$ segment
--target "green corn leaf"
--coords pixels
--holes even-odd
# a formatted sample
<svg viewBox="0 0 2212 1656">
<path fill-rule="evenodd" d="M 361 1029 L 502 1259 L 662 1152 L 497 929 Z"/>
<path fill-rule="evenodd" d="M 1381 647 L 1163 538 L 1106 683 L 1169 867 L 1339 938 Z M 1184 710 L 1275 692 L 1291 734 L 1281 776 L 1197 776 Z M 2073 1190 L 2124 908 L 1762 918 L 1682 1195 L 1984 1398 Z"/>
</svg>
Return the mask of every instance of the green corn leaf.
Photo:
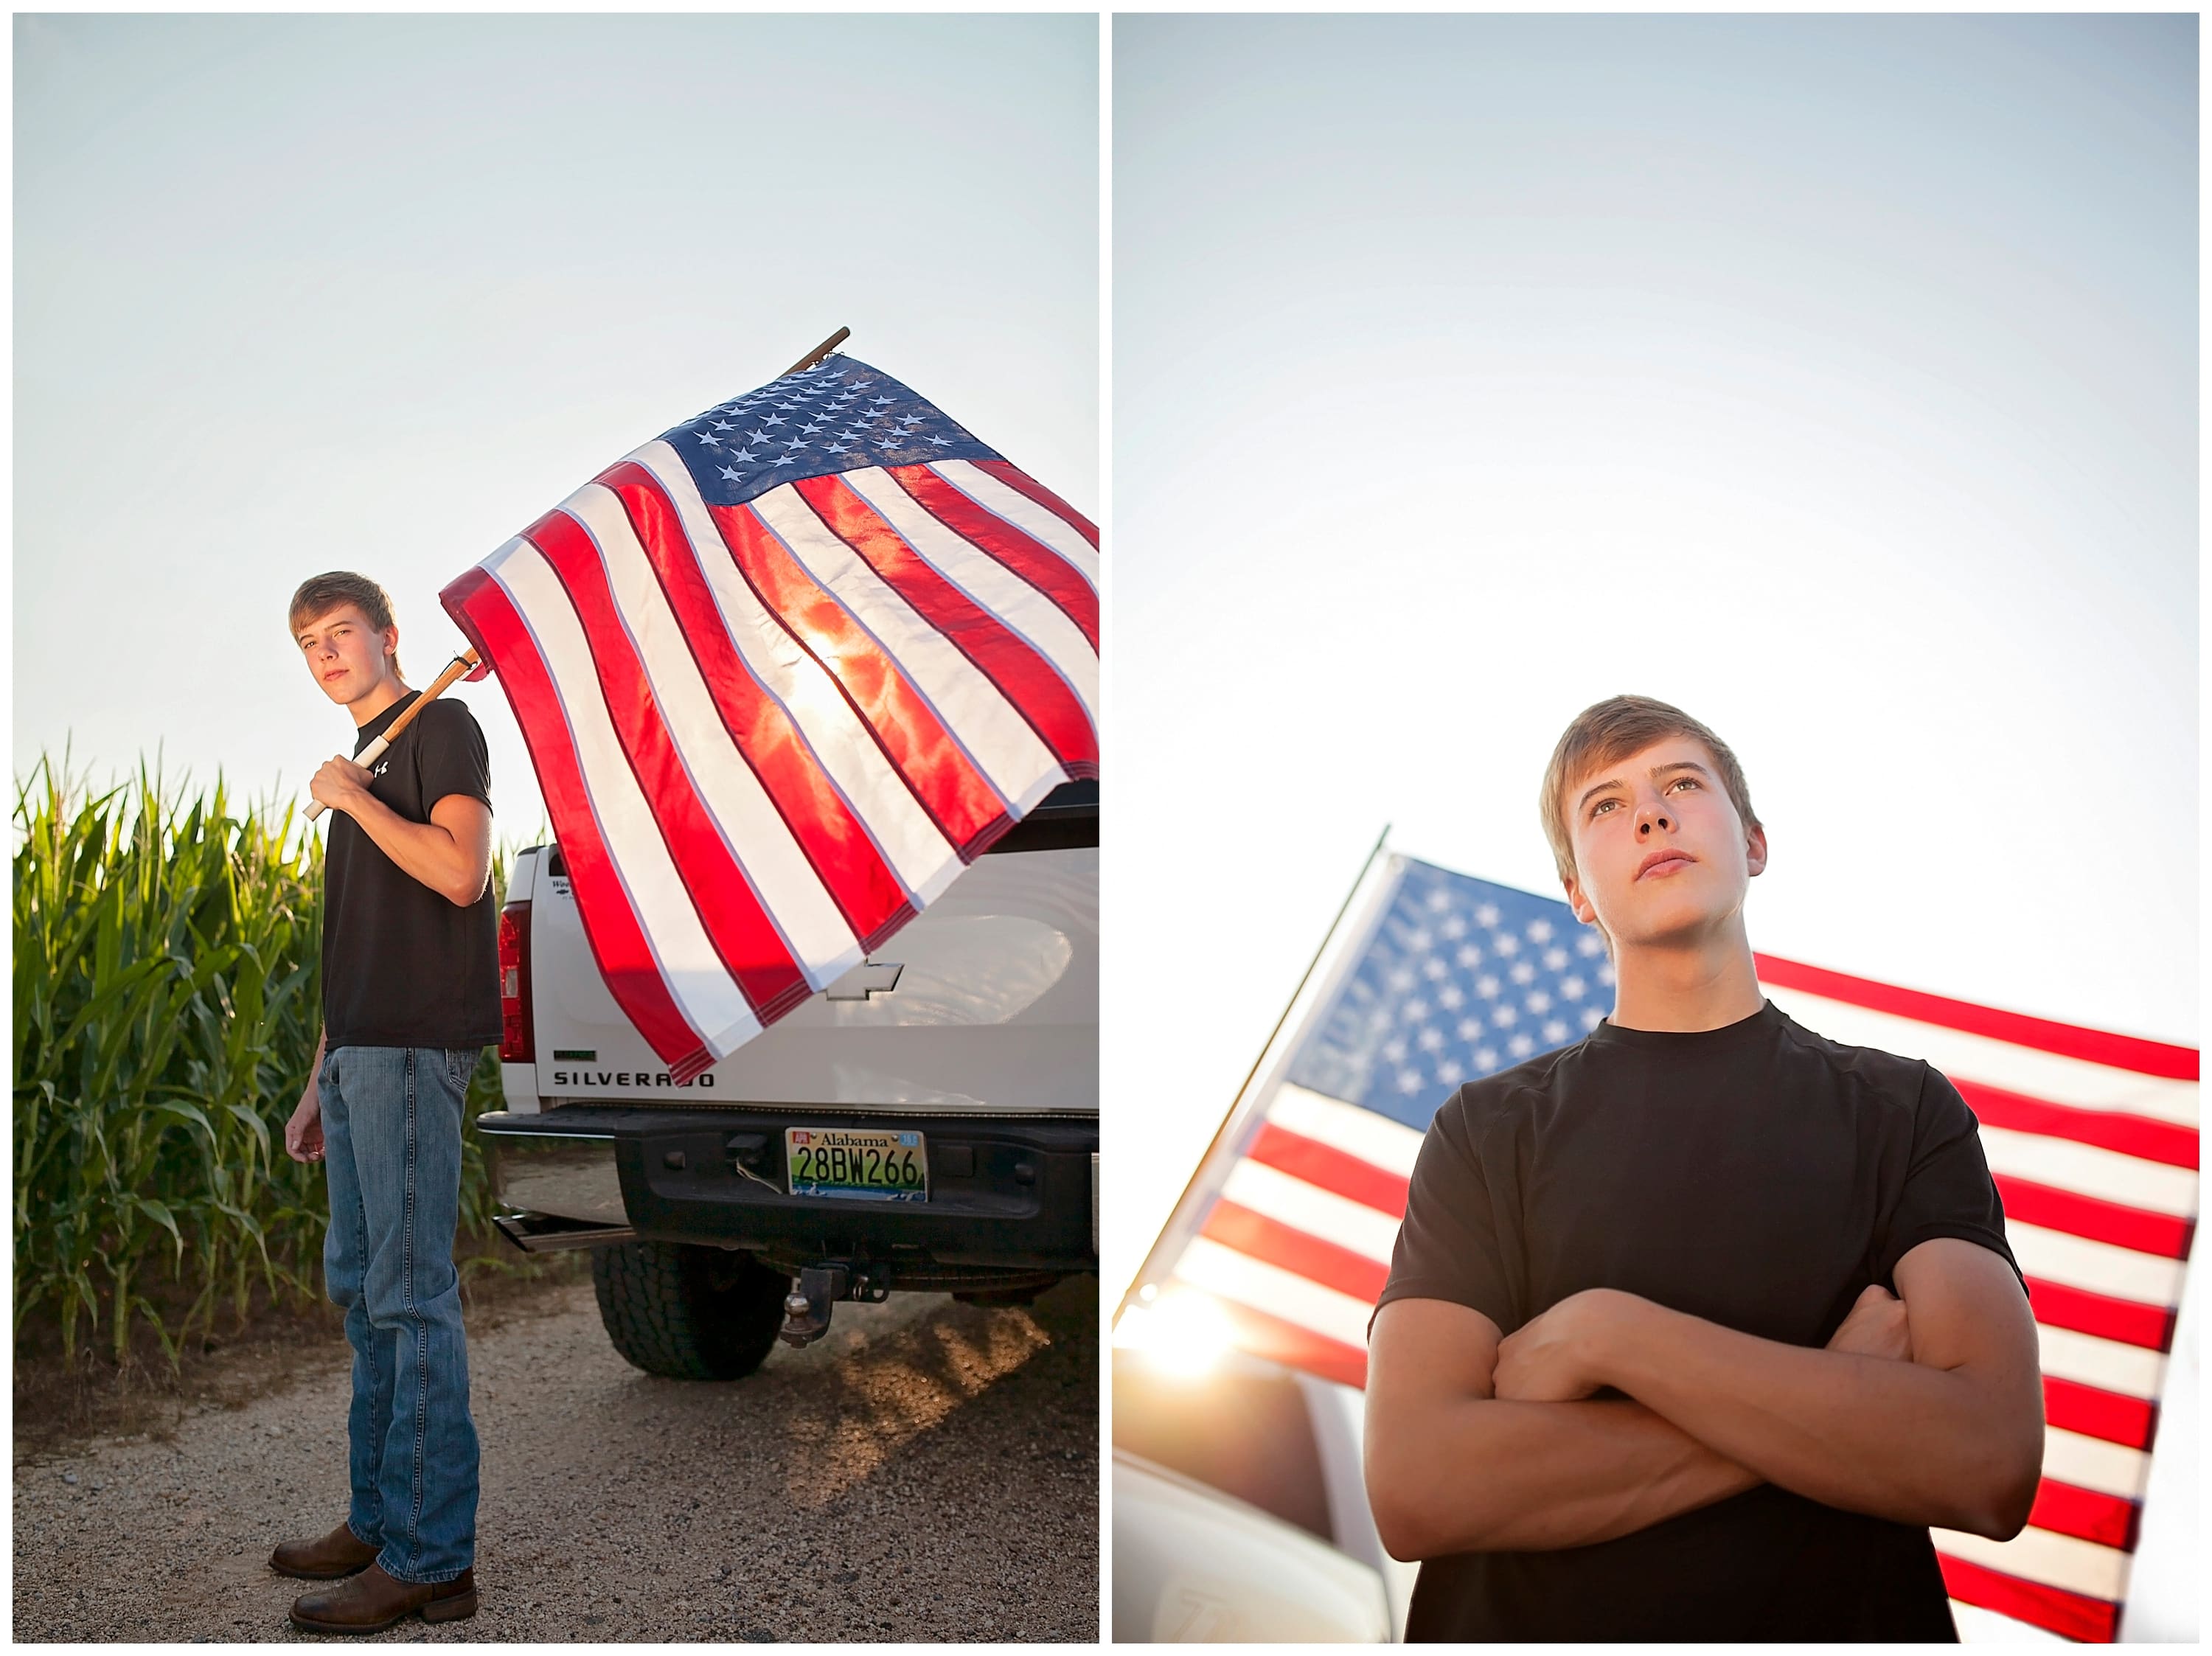
<svg viewBox="0 0 2212 1656">
<path fill-rule="evenodd" d="M 322 847 L 289 798 L 275 809 L 235 803 L 222 781 L 196 791 L 142 763 L 134 779 L 94 787 L 72 770 L 69 756 L 39 755 L 17 783 L 11 889 L 15 1076 L 13 1298 L 17 1343 L 105 1337 L 118 1349 L 140 1318 L 169 1338 L 210 1321 L 222 1298 L 246 1295 L 256 1273 L 283 1293 L 316 1294 L 325 1214 L 321 1174 L 277 1155 L 280 1136 L 307 1077 L 319 1028 Z M 464 1140 L 464 1232 L 489 1234 L 481 1148 Z M 164 1325 L 149 1287 L 159 1277 L 184 1289 L 185 1316 Z M 495 886 L 504 890 L 507 860 L 495 859 Z"/>
</svg>

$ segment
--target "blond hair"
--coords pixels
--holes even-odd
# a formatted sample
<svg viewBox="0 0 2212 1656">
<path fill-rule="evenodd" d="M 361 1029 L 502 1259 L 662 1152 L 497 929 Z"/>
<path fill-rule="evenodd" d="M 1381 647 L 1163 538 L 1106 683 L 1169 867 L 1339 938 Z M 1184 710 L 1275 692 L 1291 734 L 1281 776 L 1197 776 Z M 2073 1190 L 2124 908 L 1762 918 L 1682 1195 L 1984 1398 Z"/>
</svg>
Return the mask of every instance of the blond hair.
<svg viewBox="0 0 2212 1656">
<path fill-rule="evenodd" d="M 1539 795 L 1542 822 L 1562 884 L 1578 874 L 1570 829 L 1565 820 L 1566 796 L 1591 772 L 1626 759 L 1662 740 L 1675 737 L 1695 738 L 1708 749 L 1715 761 L 1720 782 L 1747 831 L 1760 827 L 1741 765 L 1730 748 L 1707 726 L 1674 707 L 1648 697 L 1623 695 L 1592 705 L 1577 714 L 1559 738 L 1543 776 Z M 1596 925 L 1610 954 L 1611 940 L 1601 925 Z"/>
<path fill-rule="evenodd" d="M 381 631 L 396 626 L 390 597 L 378 583 L 357 573 L 340 571 L 317 575 L 302 583 L 291 597 L 288 621 L 295 637 L 304 624 L 349 603 L 359 608 L 374 630 Z M 388 653 L 391 670 L 395 677 L 401 676 L 397 648 Z"/>
</svg>

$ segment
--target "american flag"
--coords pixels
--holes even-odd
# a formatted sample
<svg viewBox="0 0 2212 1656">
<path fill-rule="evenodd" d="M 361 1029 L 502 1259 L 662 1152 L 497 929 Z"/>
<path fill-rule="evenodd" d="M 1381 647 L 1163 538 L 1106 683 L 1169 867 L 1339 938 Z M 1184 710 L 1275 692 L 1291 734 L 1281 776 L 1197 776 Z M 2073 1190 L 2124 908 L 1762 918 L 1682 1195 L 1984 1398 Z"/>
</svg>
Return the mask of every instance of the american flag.
<svg viewBox="0 0 2212 1656">
<path fill-rule="evenodd" d="M 2197 1050 L 2000 1010 L 1756 954 L 1760 989 L 1784 1013 L 1830 1040 L 1924 1059 L 1951 1080 L 1974 1111 L 2039 1327 L 2047 1426 L 2043 1479 L 2028 1527 L 2008 1543 L 1939 1529 L 1932 1532 L 1952 1598 L 2081 1641 L 2112 1641 L 2124 1598 L 2197 1206 Z M 1193 1296 L 1249 1351 L 1357 1388 L 1364 1383 L 1367 1319 L 1383 1286 L 1424 1129 L 1461 1083 L 1584 1037 L 1611 1010 L 1613 974 L 1599 938 L 1560 902 L 1393 854 L 1376 865 L 1300 1025 L 1270 1050 L 1147 1262 L 1132 1304 Z"/>
<path fill-rule="evenodd" d="M 625 456 L 444 590 L 441 602 L 501 681 L 526 742 L 596 960 L 617 1001 L 678 1080 L 697 1074 L 866 958 L 1056 786 L 1097 774 L 1098 565 L 1096 530 L 1080 514 L 901 383 L 842 355 L 707 410 Z"/>
</svg>

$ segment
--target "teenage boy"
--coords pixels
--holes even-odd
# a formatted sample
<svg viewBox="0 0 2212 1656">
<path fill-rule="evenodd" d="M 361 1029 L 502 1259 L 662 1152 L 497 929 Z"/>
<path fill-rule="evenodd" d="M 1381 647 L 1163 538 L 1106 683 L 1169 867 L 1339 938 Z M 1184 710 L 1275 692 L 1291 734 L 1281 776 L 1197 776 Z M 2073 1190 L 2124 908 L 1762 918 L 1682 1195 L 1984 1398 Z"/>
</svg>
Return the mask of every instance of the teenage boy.
<svg viewBox="0 0 2212 1656">
<path fill-rule="evenodd" d="M 312 778 L 310 792 L 330 810 L 321 958 L 323 1028 L 314 1066 L 285 1133 L 294 1159 L 325 1162 L 331 1214 L 324 1256 L 328 1295 L 343 1308 L 353 1358 L 349 1434 L 351 1500 L 348 1520 L 322 1538 L 279 1544 L 270 1562 L 285 1575 L 341 1583 L 296 1598 L 290 1617 L 301 1628 L 336 1634 L 374 1632 L 417 1611 L 434 1622 L 468 1617 L 477 1608 L 472 1569 L 479 1466 L 453 1241 L 457 1223 L 464 1100 L 482 1048 L 500 1034 L 495 916 L 489 882 L 490 812 L 487 743 L 465 705 L 443 698 L 428 704 L 371 770 L 335 756 Z M 400 676 L 397 627 L 384 589 L 359 574 L 336 572 L 307 580 L 292 597 L 289 615 L 295 643 L 322 691 L 354 717 L 356 755 L 418 699 Z"/>
<path fill-rule="evenodd" d="M 1735 756 L 1708 728 L 1662 702 L 1623 695 L 1586 709 L 1558 743 L 1540 790 L 1545 825 L 1571 907 L 1604 937 L 1617 977 L 1613 1013 L 1583 1040 L 1463 1086 L 1437 1113 L 1417 1157 L 1406 1219 L 1370 1331 L 1365 1480 L 1380 1535 L 1394 1556 L 1423 1561 L 1408 1617 L 1408 1640 L 1955 1641 L 1929 1525 L 2008 1539 L 2024 1526 L 2040 1473 L 2043 1423 L 2036 1333 L 1972 1114 L 1950 1082 L 1923 1061 L 1831 1041 L 1795 1022 L 1759 993 L 1742 913 L 1748 879 L 1766 866 L 1768 846 Z M 1878 784 L 1839 773 L 1839 803 Z"/>
</svg>

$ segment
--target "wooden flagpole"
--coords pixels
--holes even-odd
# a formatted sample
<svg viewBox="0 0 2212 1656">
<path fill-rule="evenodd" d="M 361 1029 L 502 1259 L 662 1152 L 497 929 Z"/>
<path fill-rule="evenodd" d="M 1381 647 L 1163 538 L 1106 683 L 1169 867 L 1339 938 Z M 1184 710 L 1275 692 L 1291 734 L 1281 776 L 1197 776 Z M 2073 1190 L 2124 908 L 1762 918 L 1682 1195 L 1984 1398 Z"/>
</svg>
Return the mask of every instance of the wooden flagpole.
<svg viewBox="0 0 2212 1656">
<path fill-rule="evenodd" d="M 779 378 L 800 372 L 818 363 L 850 337 L 851 330 L 848 327 L 840 327 L 834 334 L 788 368 Z"/>
<path fill-rule="evenodd" d="M 479 664 L 479 658 L 472 647 L 454 658 L 428 689 L 353 761 L 366 767 L 373 765 L 428 704 Z M 310 822 L 320 816 L 326 807 L 318 799 L 310 803 L 304 815 Z"/>
</svg>

